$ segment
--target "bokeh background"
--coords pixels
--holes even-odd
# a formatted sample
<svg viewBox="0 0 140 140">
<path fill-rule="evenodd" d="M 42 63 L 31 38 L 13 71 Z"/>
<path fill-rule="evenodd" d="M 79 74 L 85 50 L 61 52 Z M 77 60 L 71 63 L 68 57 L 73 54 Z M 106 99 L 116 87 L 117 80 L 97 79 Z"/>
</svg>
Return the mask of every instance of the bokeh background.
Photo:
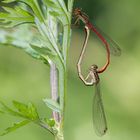
<svg viewBox="0 0 140 140">
<path fill-rule="evenodd" d="M 92 118 L 92 103 L 94 91 L 93 87 L 86 87 L 77 76 L 76 65 L 84 38 L 84 33 L 82 27 L 79 29 L 75 28 L 73 29 L 71 45 L 69 53 L 68 76 L 67 102 L 65 121 L 65 140 L 83 140 L 87 139 L 102 140 L 140 140 L 140 19 L 139 15 L 140 11 L 140 0 L 119 0 L 115 1 L 111 0 L 105 0 L 101 1 L 97 0 L 75 0 L 74 7 L 81 7 L 89 16 L 91 21 L 96 23 L 101 29 L 112 37 L 119 44 L 123 54 L 119 57 L 111 56 L 111 63 L 107 71 L 100 75 L 101 81 L 101 88 L 103 96 L 103 100 L 107 117 L 108 125 L 109 130 L 105 136 L 101 137 L 97 137 L 93 129 Z M 12 100 L 16 100 L 28 103 L 29 101 L 34 102 L 42 116 L 50 114 L 50 110 L 46 108 L 42 101 L 43 98 L 50 95 L 49 74 L 49 68 L 40 62 L 33 59 L 25 53 L 18 49 L 14 48 L 8 48 L 4 47 L 0 49 L 0 98 L 6 103 L 10 105 Z M 0 140 L 53 140 L 52 136 L 44 130 L 33 124 L 30 124 L 11 133 L 3 137 L 0 137 Z M 86 53 L 86 57 L 82 66 L 85 73 L 88 71 L 89 66 L 93 63 L 97 64 L 101 67 L 105 61 L 105 52 L 98 40 L 95 39 L 93 35 L 91 35 Z M 19 119 L 0 114 L 0 131 L 1 131 L 8 126 L 11 126 L 13 121 L 17 121 Z"/>
</svg>

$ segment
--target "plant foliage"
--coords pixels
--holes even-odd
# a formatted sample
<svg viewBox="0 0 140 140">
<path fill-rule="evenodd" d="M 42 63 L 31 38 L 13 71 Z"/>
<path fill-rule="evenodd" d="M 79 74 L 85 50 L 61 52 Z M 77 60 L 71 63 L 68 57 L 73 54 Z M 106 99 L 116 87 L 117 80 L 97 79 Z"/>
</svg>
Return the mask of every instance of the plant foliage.
<svg viewBox="0 0 140 140">
<path fill-rule="evenodd" d="M 64 105 L 66 69 L 67 55 L 68 47 L 70 44 L 70 40 L 71 32 L 70 27 L 72 6 L 73 4 L 73 0 L 68 0 L 68 7 L 63 0 L 1 0 L 0 3 L 0 47 L 14 47 L 19 48 L 27 53 L 34 58 L 42 61 L 46 64 L 50 65 L 51 63 L 55 64 L 59 72 L 60 81 L 61 81 L 59 85 L 60 103 L 57 102 L 51 99 L 45 99 L 44 101 L 47 106 L 54 111 L 58 112 L 63 115 L 64 109 Z M 46 119 L 49 121 L 44 121 L 40 118 L 36 108 L 31 102 L 27 105 L 16 101 L 12 101 L 15 108 L 14 110 L 9 107 L 0 101 L 2 109 L 0 112 L 5 114 L 6 113 L 10 115 L 24 119 L 23 121 L 17 122 L 11 127 L 9 127 L 0 135 L 4 135 L 21 127 L 31 122 L 33 122 L 48 130 L 54 134 L 55 121 L 50 119 Z M 61 43 L 58 36 L 58 35 L 61 34 Z M 50 22 L 51 21 L 53 22 L 53 27 Z M 57 30 L 58 27 L 61 30 Z"/>
</svg>

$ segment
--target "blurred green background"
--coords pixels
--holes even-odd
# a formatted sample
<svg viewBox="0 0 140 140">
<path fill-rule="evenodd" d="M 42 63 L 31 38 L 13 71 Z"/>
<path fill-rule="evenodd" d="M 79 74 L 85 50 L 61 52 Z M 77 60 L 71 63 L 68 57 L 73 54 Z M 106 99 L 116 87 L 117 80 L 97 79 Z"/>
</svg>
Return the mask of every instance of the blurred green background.
<svg viewBox="0 0 140 140">
<path fill-rule="evenodd" d="M 78 77 L 77 74 L 76 65 L 84 38 L 84 33 L 82 29 L 73 28 L 72 41 L 69 53 L 68 76 L 67 102 L 65 121 L 65 140 L 83 140 L 87 139 L 106 140 L 139 140 L 140 136 L 140 73 L 139 75 L 140 67 L 140 20 L 139 16 L 140 10 L 140 0 L 116 0 L 118 1 L 106 0 L 101 1 L 95 0 L 75 1 L 74 7 L 82 7 L 85 12 L 90 16 L 90 20 L 94 22 L 115 40 L 118 42 L 122 50 L 122 55 L 118 57 L 111 56 L 111 63 L 107 71 L 100 75 L 101 79 L 101 87 L 108 124 L 109 129 L 106 135 L 102 137 L 98 137 L 94 132 L 92 122 L 92 100 L 94 92 L 93 87 L 86 87 Z M 20 50 L 15 48 L 8 48 L 4 47 L 0 49 L 0 96 L 7 104 L 11 105 L 11 100 L 18 100 L 26 103 L 30 101 L 34 102 L 42 116 L 45 115 L 49 116 L 50 112 L 43 103 L 42 99 L 50 96 L 49 73 L 49 68 L 40 62 L 35 60 Z M 49 133 L 35 125 L 31 124 L 11 133 L 3 137 L 0 137 L 0 140 L 25 140 L 53 140 L 53 137 Z M 105 50 L 100 47 L 100 43 L 91 36 L 86 53 L 86 57 L 82 66 L 85 72 L 86 73 L 90 65 L 94 63 L 100 66 L 104 64 L 105 60 Z M 0 131 L 1 131 L 8 126 L 11 126 L 13 121 L 18 121 L 17 118 L 0 115 Z"/>
</svg>

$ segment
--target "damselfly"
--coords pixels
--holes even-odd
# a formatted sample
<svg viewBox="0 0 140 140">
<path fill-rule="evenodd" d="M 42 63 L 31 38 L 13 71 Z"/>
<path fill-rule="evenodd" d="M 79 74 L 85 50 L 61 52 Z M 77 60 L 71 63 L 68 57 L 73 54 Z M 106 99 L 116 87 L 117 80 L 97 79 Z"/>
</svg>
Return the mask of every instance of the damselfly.
<svg viewBox="0 0 140 140">
<path fill-rule="evenodd" d="M 95 92 L 93 104 L 93 120 L 95 131 L 97 135 L 101 136 L 105 134 L 107 130 L 107 123 L 102 100 L 100 89 L 100 82 L 99 73 L 103 73 L 107 68 L 110 63 L 110 53 L 111 53 L 118 56 L 121 54 L 121 50 L 118 46 L 109 36 L 105 35 L 105 33 L 100 30 L 96 29 L 96 27 L 90 23 L 90 22 L 87 15 L 81 11 L 82 10 L 78 8 L 74 10 L 74 14 L 76 18 L 76 22 L 75 23 L 79 22 L 80 19 L 85 25 L 85 32 L 86 34 L 82 50 L 77 64 L 78 74 L 80 78 L 84 83 L 86 85 L 94 85 L 95 89 Z M 85 53 L 85 49 L 86 49 L 89 36 L 90 32 L 90 30 L 94 32 L 103 43 L 106 49 L 107 55 L 107 60 L 105 64 L 102 68 L 98 69 L 97 65 L 92 65 L 90 68 L 89 72 L 85 78 L 83 75 L 81 69 L 81 64 L 83 60 L 83 57 Z"/>
<path fill-rule="evenodd" d="M 76 8 L 74 11 L 74 15 L 76 19 L 75 24 L 77 24 L 80 20 L 85 24 L 86 36 L 85 40 L 86 38 L 87 40 L 84 41 L 84 44 L 86 41 L 85 47 L 87 44 L 88 39 L 89 33 L 88 35 L 87 30 L 90 30 L 94 32 L 102 42 L 103 43 L 105 48 L 106 48 L 107 54 L 107 58 L 106 62 L 104 66 L 98 70 L 98 73 L 100 73 L 104 72 L 110 63 L 110 53 L 116 56 L 120 56 L 121 52 L 121 50 L 116 42 L 114 41 L 107 35 L 102 31 L 97 26 L 92 24 L 89 20 L 89 18 L 85 13 L 80 10 L 82 9 Z"/>
<path fill-rule="evenodd" d="M 86 31 L 87 34 L 80 56 L 77 64 L 78 74 L 81 79 L 85 84 L 86 85 L 91 86 L 89 85 L 94 85 L 95 91 L 94 99 L 93 104 L 93 122 L 96 134 L 100 136 L 104 135 L 106 133 L 107 129 L 107 125 L 104 109 L 101 96 L 100 89 L 100 80 L 98 72 L 98 68 L 97 65 L 92 65 L 90 68 L 88 75 L 87 74 L 86 79 L 83 75 L 81 69 L 81 65 L 83 58 L 83 56 L 85 52 L 87 42 L 89 34 L 89 30 Z M 87 27 L 84 28 L 87 29 Z"/>
</svg>

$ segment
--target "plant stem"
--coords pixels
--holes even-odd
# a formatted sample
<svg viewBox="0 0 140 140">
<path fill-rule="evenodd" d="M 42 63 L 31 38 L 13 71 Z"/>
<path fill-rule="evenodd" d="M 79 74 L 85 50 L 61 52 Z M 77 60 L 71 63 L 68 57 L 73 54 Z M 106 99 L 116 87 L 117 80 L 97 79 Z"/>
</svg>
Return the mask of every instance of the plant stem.
<svg viewBox="0 0 140 140">
<path fill-rule="evenodd" d="M 64 140 L 64 138 L 63 133 L 59 133 L 55 136 L 55 140 Z"/>
<path fill-rule="evenodd" d="M 56 102 L 60 103 L 60 106 L 62 110 L 62 113 L 59 113 L 55 111 L 52 112 L 53 116 L 54 119 L 57 124 L 56 123 L 58 131 L 56 135 L 55 136 L 55 140 L 64 140 L 63 127 L 60 126 L 63 126 L 64 112 L 65 96 L 64 98 L 65 93 L 64 88 L 65 88 L 65 84 L 64 79 L 65 79 L 64 72 L 64 68 L 63 64 L 62 67 L 58 69 L 55 64 L 51 61 L 50 66 L 50 76 L 51 92 L 51 96 L 52 100 L 56 101 Z M 58 30 L 57 29 L 57 23 L 53 18 L 49 17 L 49 20 L 50 26 L 53 30 L 54 35 L 57 39 Z M 58 102 L 58 100 L 60 97 L 60 102 Z"/>
<path fill-rule="evenodd" d="M 50 65 L 50 73 L 51 91 L 51 97 L 54 101 L 58 102 L 58 98 L 60 99 L 59 102 L 61 110 L 61 113 L 60 113 L 53 111 L 53 117 L 56 122 L 57 122 L 58 132 L 55 136 L 55 140 L 64 140 L 64 118 L 65 110 L 66 94 L 67 70 L 67 60 L 68 50 L 70 45 L 71 29 L 70 30 L 71 15 L 73 4 L 73 0 L 70 0 L 68 4 L 68 8 L 70 13 L 68 19 L 68 25 L 63 27 L 64 29 L 63 35 L 62 52 L 63 58 L 65 63 L 60 66 L 62 67 L 56 68 L 56 65 L 52 62 Z M 54 35 L 57 39 L 58 32 L 57 27 L 57 21 L 51 18 L 49 18 L 50 22 L 50 27 L 53 29 Z"/>
<path fill-rule="evenodd" d="M 52 100 L 56 101 L 57 103 L 58 101 L 59 96 L 58 93 L 58 74 L 57 69 L 55 64 L 51 61 L 50 64 L 50 77 L 51 91 L 51 96 Z M 49 16 L 49 25 L 52 29 L 54 32 L 53 32 L 55 37 L 57 38 L 58 31 L 57 30 L 57 23 L 55 19 L 53 17 Z M 60 120 L 60 116 L 58 112 L 54 111 L 52 112 L 54 120 L 57 122 L 61 121 Z"/>
<path fill-rule="evenodd" d="M 66 79 L 65 75 L 64 70 L 60 69 L 62 70 L 59 70 L 59 74 L 58 72 L 55 64 L 53 63 L 51 63 L 50 68 L 50 74 L 51 90 L 51 97 L 54 101 L 58 102 L 58 100 L 59 96 L 58 91 L 60 92 L 60 106 L 62 106 L 62 113 L 60 114 L 57 112 L 53 111 L 53 117 L 56 122 L 57 122 L 58 126 L 58 132 L 55 136 L 55 140 L 64 140 L 63 128 L 64 118 L 65 102 L 65 90 L 66 84 L 65 79 Z M 58 79 L 59 77 L 59 81 L 58 83 Z M 59 84 L 59 89 L 58 87 Z"/>
<path fill-rule="evenodd" d="M 52 62 L 51 61 L 50 68 L 50 77 L 51 91 L 51 96 L 52 100 L 56 101 L 57 102 L 59 97 L 58 94 L 58 77 L 57 79 L 58 75 L 56 65 Z M 53 114 L 52 112 L 54 120 L 57 122 L 61 121 L 60 120 L 60 117 L 58 112 L 54 111 L 53 110 Z"/>
<path fill-rule="evenodd" d="M 45 124 L 41 121 L 37 123 L 35 124 L 37 124 L 43 128 L 47 130 L 53 135 L 54 135 L 53 131 L 49 126 Z"/>
</svg>

